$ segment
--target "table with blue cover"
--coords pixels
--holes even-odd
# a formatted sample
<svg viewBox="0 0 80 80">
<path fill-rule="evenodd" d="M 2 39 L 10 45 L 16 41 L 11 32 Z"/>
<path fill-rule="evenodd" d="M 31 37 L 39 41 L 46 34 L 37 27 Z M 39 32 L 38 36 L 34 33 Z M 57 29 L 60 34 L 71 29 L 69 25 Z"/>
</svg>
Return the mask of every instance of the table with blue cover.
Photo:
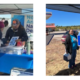
<svg viewBox="0 0 80 80">
<path fill-rule="evenodd" d="M 17 67 L 17 68 L 28 69 L 33 69 L 33 54 L 28 55 L 26 54 L 19 55 L 15 54 L 10 54 L 0 53 L 0 72 L 6 73 L 10 74 L 12 68 Z"/>
</svg>

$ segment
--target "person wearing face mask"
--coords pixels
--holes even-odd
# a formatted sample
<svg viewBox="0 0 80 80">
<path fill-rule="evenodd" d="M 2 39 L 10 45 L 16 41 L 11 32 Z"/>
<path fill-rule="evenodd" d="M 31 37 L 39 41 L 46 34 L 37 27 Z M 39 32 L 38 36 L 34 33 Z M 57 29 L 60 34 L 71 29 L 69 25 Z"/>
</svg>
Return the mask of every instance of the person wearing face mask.
<svg viewBox="0 0 80 80">
<path fill-rule="evenodd" d="M 25 43 L 28 39 L 27 33 L 26 32 L 24 28 L 25 27 L 21 27 L 23 26 L 21 25 L 19 20 L 18 19 L 14 19 L 12 22 L 12 26 L 7 30 L 5 38 L 7 39 L 7 42 L 8 44 L 12 37 L 20 36 L 18 37 L 20 38 L 15 41 L 18 42 L 20 41 L 24 43 L 25 46 Z"/>
<path fill-rule="evenodd" d="M 71 60 L 69 62 L 69 68 L 73 68 L 76 67 L 75 60 L 77 52 L 77 51 L 79 48 L 77 42 L 77 35 L 75 35 L 72 29 L 70 31 L 69 29 L 69 34 L 67 36 L 65 43 L 66 53 L 72 54 L 71 55 Z"/>
</svg>

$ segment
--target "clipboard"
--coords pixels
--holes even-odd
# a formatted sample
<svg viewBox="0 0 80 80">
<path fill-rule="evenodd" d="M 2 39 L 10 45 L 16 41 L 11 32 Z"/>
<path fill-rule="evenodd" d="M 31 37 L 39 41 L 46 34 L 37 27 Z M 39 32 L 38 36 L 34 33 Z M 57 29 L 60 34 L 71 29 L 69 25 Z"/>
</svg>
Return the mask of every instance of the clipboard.
<svg viewBox="0 0 80 80">
<path fill-rule="evenodd" d="M 16 44 L 16 40 L 20 37 L 18 36 L 14 36 L 16 37 L 12 37 L 10 41 L 8 46 L 15 46 Z"/>
</svg>

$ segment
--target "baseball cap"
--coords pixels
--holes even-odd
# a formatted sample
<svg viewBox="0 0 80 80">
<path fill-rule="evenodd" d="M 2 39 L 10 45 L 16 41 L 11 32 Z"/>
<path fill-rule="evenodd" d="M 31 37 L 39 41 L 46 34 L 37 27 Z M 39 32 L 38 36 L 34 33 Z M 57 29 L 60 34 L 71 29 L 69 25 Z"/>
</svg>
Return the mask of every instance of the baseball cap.
<svg viewBox="0 0 80 80">
<path fill-rule="evenodd" d="M 4 22 L 0 21 L 0 28 L 4 28 Z"/>
<path fill-rule="evenodd" d="M 19 20 L 16 19 L 12 21 L 12 26 L 16 26 L 16 25 L 20 24 Z"/>
</svg>

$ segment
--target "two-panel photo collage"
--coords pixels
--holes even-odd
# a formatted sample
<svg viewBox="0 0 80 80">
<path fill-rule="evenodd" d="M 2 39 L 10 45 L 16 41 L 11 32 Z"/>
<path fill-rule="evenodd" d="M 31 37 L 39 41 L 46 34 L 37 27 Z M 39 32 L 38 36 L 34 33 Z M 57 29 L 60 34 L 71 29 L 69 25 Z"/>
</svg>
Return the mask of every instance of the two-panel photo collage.
<svg viewBox="0 0 80 80">
<path fill-rule="evenodd" d="M 46 61 L 46 70 L 45 75 L 48 76 L 70 76 L 80 75 L 80 57 L 79 59 L 80 53 L 80 4 L 46 4 L 46 9 L 45 7 L 46 15 L 45 13 L 46 18 L 45 19 L 46 23 L 44 27 L 45 27 L 45 31 L 43 31 L 47 33 L 45 35 L 46 41 L 45 40 L 46 52 L 45 50 L 46 57 L 45 55 Z M 35 18 L 33 14 L 34 12 L 33 4 L 0 4 L 0 76 L 34 76 L 34 46 L 32 45 L 36 45 L 34 43 L 33 37 L 34 39 L 34 32 L 33 28 L 34 28 L 33 24 L 34 20 L 33 17 Z"/>
</svg>

